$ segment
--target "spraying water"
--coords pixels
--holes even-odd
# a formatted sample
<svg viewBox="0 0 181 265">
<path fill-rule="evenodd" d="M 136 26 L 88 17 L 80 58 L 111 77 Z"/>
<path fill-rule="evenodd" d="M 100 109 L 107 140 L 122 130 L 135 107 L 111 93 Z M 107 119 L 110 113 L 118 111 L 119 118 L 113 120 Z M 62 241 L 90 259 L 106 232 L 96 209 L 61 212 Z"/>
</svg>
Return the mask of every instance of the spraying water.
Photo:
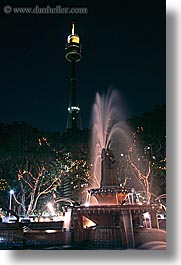
<svg viewBox="0 0 181 265">
<path fill-rule="evenodd" d="M 92 173 L 93 178 L 93 182 L 92 187 L 96 188 L 100 186 L 101 178 L 101 159 L 102 151 L 105 150 L 111 149 L 115 156 L 115 160 L 119 162 L 122 154 L 126 152 L 129 148 L 130 140 L 129 134 L 129 130 L 125 123 L 124 119 L 124 115 L 121 109 L 121 99 L 118 91 L 114 90 L 108 90 L 107 94 L 102 94 L 97 93 L 96 96 L 95 102 L 93 106 L 92 115 L 92 126 L 91 149 Z"/>
</svg>

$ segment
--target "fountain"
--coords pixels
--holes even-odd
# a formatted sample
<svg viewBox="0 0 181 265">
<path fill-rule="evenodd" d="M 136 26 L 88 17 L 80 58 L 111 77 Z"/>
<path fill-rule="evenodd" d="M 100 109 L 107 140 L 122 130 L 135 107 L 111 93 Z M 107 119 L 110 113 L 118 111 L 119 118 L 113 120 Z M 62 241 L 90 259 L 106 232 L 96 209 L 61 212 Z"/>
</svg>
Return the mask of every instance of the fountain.
<svg viewBox="0 0 181 265">
<path fill-rule="evenodd" d="M 125 198 L 130 191 L 130 189 L 126 189 L 120 181 L 121 176 L 118 175 L 118 162 L 121 155 L 128 148 L 129 142 L 128 129 L 125 124 L 121 116 L 121 111 L 120 106 L 119 95 L 117 91 L 113 91 L 109 90 L 107 95 L 96 94 L 96 99 L 95 103 L 93 107 L 92 122 L 93 123 L 92 130 L 92 156 L 93 174 L 93 178 L 95 178 L 94 187 L 89 190 L 90 196 L 94 196 L 96 200 L 99 205 L 119 205 L 123 203 Z"/>
<path fill-rule="evenodd" d="M 143 225 L 143 219 L 144 213 L 149 212 L 151 220 L 151 228 L 159 229 L 157 217 L 158 205 L 154 205 L 150 204 L 140 205 L 134 203 L 130 203 L 125 204 L 125 199 L 134 189 L 126 187 L 124 179 L 119 174 L 119 164 L 121 155 L 125 154 L 130 144 L 129 131 L 120 115 L 120 105 L 118 92 L 109 90 L 106 96 L 97 93 L 95 103 L 93 107 L 92 126 L 92 159 L 92 183 L 90 189 L 88 190 L 89 198 L 85 205 L 72 208 L 72 226 L 74 230 L 74 242 L 88 242 L 89 247 L 101 248 L 133 248 L 137 247 L 137 242 L 135 242 L 135 236 L 136 231 L 134 227 L 135 224 Z M 94 226 L 85 229 L 83 223 L 83 219 L 84 219 L 93 221 Z M 139 233 L 137 233 L 136 238 L 138 238 Z M 92 197 L 95 199 L 93 203 Z"/>
</svg>

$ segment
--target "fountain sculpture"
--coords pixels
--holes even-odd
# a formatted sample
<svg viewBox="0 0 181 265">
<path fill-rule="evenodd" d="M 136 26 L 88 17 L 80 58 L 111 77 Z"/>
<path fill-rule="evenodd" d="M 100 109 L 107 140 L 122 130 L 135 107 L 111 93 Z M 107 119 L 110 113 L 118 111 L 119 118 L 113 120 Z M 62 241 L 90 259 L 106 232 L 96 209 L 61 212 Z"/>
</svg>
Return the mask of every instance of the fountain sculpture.
<svg viewBox="0 0 181 265">
<path fill-rule="evenodd" d="M 119 96 L 118 92 L 109 90 L 107 95 L 101 95 L 97 93 L 96 97 L 96 101 L 93 107 L 92 122 L 93 123 L 92 130 L 92 153 L 93 175 L 96 179 L 96 183 L 98 187 L 94 187 L 89 190 L 90 195 L 95 197 L 99 205 L 118 205 L 122 204 L 126 196 L 130 191 L 130 189 L 126 189 L 120 182 L 120 177 L 118 173 L 118 160 L 122 152 L 128 149 L 129 140 L 128 133 L 128 128 L 126 132 L 126 127 L 123 121 L 122 121 Z"/>
<path fill-rule="evenodd" d="M 123 203 L 128 193 L 131 192 L 130 189 L 121 188 L 117 177 L 116 170 L 116 166 L 115 168 L 116 162 L 115 157 L 113 152 L 111 149 L 107 149 L 103 148 L 102 150 L 101 161 L 101 177 L 100 188 L 96 189 L 90 189 L 89 192 L 91 196 L 93 195 L 96 199 L 99 205 L 119 205 Z"/>
<path fill-rule="evenodd" d="M 118 92 L 109 90 L 107 96 L 96 94 L 96 102 L 93 108 L 92 144 L 92 154 L 93 182 L 91 187 L 88 191 L 89 195 L 89 199 L 92 197 L 96 199 L 96 203 L 88 204 L 72 208 L 72 226 L 74 230 L 74 238 L 75 242 L 88 242 L 89 246 L 97 247 L 120 248 L 133 248 L 137 247 L 135 240 L 135 232 L 134 225 L 139 223 L 141 225 L 143 222 L 143 215 L 145 212 L 149 212 L 151 217 L 151 227 L 158 229 L 159 227 L 157 217 L 158 206 L 152 205 L 125 204 L 125 197 L 131 192 L 131 188 L 126 188 L 122 182 L 118 170 L 118 164 L 120 156 L 128 150 L 129 142 L 128 134 L 129 130 L 125 130 L 126 127 L 119 114 L 120 107 Z M 85 228 L 83 222 L 84 218 L 91 220 L 96 226 Z"/>
</svg>

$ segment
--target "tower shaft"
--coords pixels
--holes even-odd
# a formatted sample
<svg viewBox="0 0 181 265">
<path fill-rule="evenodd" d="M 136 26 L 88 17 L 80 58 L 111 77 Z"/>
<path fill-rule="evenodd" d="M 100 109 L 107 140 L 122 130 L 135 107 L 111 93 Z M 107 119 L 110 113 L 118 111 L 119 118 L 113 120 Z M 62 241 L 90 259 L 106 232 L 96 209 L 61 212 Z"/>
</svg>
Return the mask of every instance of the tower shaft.
<svg viewBox="0 0 181 265">
<path fill-rule="evenodd" d="M 76 85 L 77 87 L 76 67 L 76 63 L 77 62 L 73 61 L 71 63 L 71 89 L 70 102 L 70 106 L 69 106 L 71 110 L 72 110 L 70 114 L 71 116 L 71 123 L 72 129 L 76 129 L 78 127 L 77 124 L 77 110 L 75 110 L 79 108 L 78 107 L 77 104 L 77 93 L 76 89 L 77 91 Z M 75 107 L 76 107 L 77 107 L 76 109 Z M 74 111 L 74 107 L 75 109 Z"/>
<path fill-rule="evenodd" d="M 72 31 L 71 35 L 68 36 L 67 41 L 65 48 L 65 56 L 66 60 L 70 63 L 71 68 L 70 75 L 71 86 L 70 91 L 70 98 L 68 110 L 69 114 L 68 115 L 68 120 L 67 129 L 73 129 L 73 130 L 77 129 L 81 129 L 80 118 L 79 114 L 80 110 L 80 109 L 77 102 L 77 86 L 76 67 L 76 63 L 80 61 L 81 59 L 81 47 L 79 35 L 75 34 L 74 23 L 72 25 Z"/>
</svg>

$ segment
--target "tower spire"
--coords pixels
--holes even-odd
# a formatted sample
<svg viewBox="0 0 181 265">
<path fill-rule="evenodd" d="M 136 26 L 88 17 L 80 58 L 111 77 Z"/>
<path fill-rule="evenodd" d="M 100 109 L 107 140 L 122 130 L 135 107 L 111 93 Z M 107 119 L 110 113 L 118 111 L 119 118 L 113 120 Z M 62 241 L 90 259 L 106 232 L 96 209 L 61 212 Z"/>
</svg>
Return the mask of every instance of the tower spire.
<svg viewBox="0 0 181 265">
<path fill-rule="evenodd" d="M 67 41 L 65 48 L 65 59 L 69 62 L 71 67 L 70 76 L 70 81 L 71 85 L 70 92 L 70 100 L 68 110 L 68 118 L 67 129 L 81 129 L 81 126 L 80 115 L 78 115 L 80 111 L 80 109 L 77 103 L 77 84 L 76 67 L 76 63 L 80 61 L 81 59 L 81 47 L 79 35 L 75 34 L 75 25 L 73 21 L 72 23 L 72 31 L 70 35 L 68 36 Z"/>
<path fill-rule="evenodd" d="M 74 35 L 74 31 L 75 25 L 73 20 L 72 25 L 72 35 Z"/>
</svg>

